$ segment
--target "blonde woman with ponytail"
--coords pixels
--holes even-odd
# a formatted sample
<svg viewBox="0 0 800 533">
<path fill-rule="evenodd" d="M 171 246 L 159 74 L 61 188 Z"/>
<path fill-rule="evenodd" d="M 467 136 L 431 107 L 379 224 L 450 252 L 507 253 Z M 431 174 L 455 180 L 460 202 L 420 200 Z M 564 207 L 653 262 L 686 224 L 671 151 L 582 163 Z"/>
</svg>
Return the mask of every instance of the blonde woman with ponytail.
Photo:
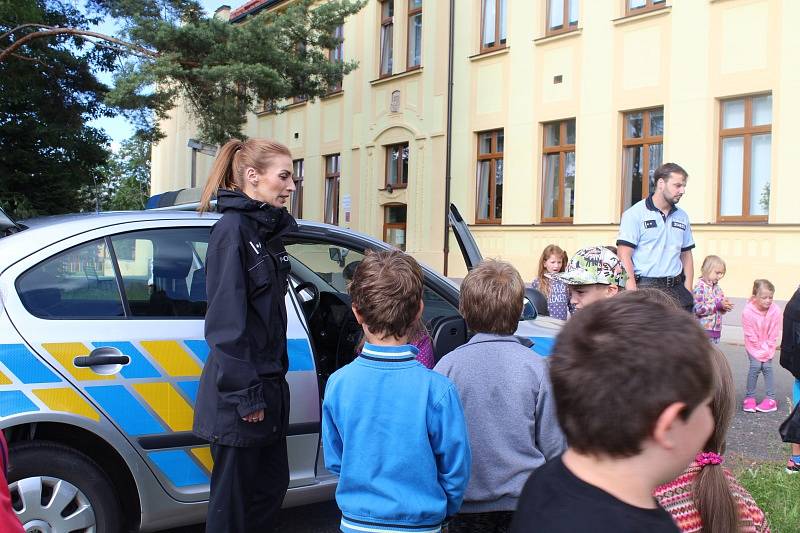
<svg viewBox="0 0 800 533">
<path fill-rule="evenodd" d="M 296 222 L 284 207 L 294 188 L 291 152 L 283 145 L 272 141 L 251 139 L 246 141 L 232 140 L 223 146 L 214 164 L 201 198 L 200 212 L 208 211 L 213 197 L 222 216 L 212 229 L 205 265 L 208 306 L 205 318 L 205 335 L 210 352 L 201 377 L 194 413 L 193 432 L 211 443 L 213 465 L 206 531 L 216 533 L 271 532 L 289 482 L 286 436 L 289 416 L 289 389 L 285 378 L 288 368 L 286 335 L 287 317 L 284 301 L 290 265 L 281 237 L 296 228 Z"/>
<path fill-rule="evenodd" d="M 715 429 L 701 452 L 697 454 L 695 460 L 682 475 L 673 481 L 657 488 L 654 495 L 659 504 L 670 513 L 682 532 L 725 533 L 769 533 L 770 529 L 766 517 L 748 492 L 739 483 L 728 469 L 722 466 L 726 437 L 734 411 L 735 391 L 730 367 L 724 354 L 716 348 L 712 348 L 712 364 L 715 376 L 715 388 L 710 409 L 715 423 Z"/>
</svg>

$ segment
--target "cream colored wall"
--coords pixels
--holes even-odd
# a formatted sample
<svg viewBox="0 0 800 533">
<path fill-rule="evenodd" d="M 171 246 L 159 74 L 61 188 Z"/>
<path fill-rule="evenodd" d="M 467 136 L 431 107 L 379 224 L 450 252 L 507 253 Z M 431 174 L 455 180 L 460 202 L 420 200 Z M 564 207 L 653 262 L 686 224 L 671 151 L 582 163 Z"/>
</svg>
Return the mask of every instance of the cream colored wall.
<svg viewBox="0 0 800 533">
<path fill-rule="evenodd" d="M 545 37 L 545 1 L 508 0 L 508 49 L 479 55 L 480 0 L 457 0 L 455 13 L 453 146 L 451 199 L 469 222 L 475 219 L 476 132 L 499 128 L 505 129 L 503 225 L 471 227 L 485 256 L 509 258 L 528 280 L 533 277 L 541 248 L 554 241 L 571 252 L 585 245 L 614 243 L 621 212 L 622 113 L 632 110 L 661 106 L 665 107 L 664 160 L 681 163 L 690 173 L 687 193 L 680 202 L 694 223 L 696 272 L 707 253 L 719 253 L 729 264 L 724 286 L 730 296 L 746 296 L 755 277 L 767 277 L 777 284 L 777 298 L 788 299 L 798 282 L 800 222 L 794 194 L 794 169 L 800 168 L 799 136 L 792 117 L 800 116 L 800 73 L 794 56 L 800 47 L 800 36 L 790 24 L 800 17 L 800 2 L 789 0 L 715 0 L 671 1 L 667 9 L 625 18 L 623 0 L 581 0 L 578 32 Z M 383 205 L 395 202 L 408 203 L 408 250 L 432 267 L 441 268 L 442 254 L 449 1 L 441 0 L 424 2 L 423 70 L 404 74 L 406 51 L 406 2 L 396 0 L 394 35 L 395 76 L 378 81 L 380 4 L 373 0 L 345 25 L 345 57 L 359 59 L 359 69 L 345 78 L 343 94 L 316 103 L 297 106 L 280 115 L 252 116 L 247 125 L 247 135 L 273 137 L 288 143 L 296 157 L 305 159 L 304 218 L 322 219 L 324 154 L 341 152 L 342 181 L 339 196 L 351 195 L 353 211 L 348 225 L 340 205 L 340 224 L 381 238 Z M 717 224 L 719 99 L 768 91 L 773 95 L 772 156 L 772 197 L 768 225 Z M 542 122 L 575 118 L 577 127 L 575 217 L 572 225 L 541 225 L 541 166 Z M 170 136 L 154 150 L 153 192 L 187 185 L 190 121 L 178 113 L 164 124 Z M 409 187 L 389 193 L 384 190 L 384 145 L 408 141 L 411 150 Z M 448 274 L 464 276 L 463 260 L 451 236 Z M 393 90 L 401 91 L 401 112 L 388 111 Z"/>
</svg>

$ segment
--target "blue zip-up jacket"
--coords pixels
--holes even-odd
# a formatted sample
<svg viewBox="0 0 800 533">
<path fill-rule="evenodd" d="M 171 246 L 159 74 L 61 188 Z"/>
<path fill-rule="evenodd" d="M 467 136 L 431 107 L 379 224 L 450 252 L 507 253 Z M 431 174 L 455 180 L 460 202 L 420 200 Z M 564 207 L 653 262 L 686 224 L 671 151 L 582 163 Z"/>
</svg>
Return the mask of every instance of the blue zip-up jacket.
<svg viewBox="0 0 800 533">
<path fill-rule="evenodd" d="M 326 468 L 340 476 L 336 494 L 337 504 L 342 512 L 341 531 L 348 533 L 383 533 L 397 531 L 420 533 L 439 533 L 443 519 L 458 513 L 469 478 L 471 455 L 464 417 L 457 391 L 449 379 L 426 368 L 416 360 L 417 350 L 412 346 L 379 346 L 367 344 L 358 358 L 333 374 L 328 381 L 323 402 L 322 435 Z"/>
</svg>

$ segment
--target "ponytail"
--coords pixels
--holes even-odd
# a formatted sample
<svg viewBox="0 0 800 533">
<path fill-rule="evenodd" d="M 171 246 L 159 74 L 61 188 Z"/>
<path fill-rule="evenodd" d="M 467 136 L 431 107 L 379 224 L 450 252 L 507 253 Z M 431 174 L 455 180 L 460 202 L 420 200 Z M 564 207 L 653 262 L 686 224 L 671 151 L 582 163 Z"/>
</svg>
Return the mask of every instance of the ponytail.
<svg viewBox="0 0 800 533">
<path fill-rule="evenodd" d="M 704 533 L 728 533 L 740 530 L 740 518 L 737 502 L 733 494 L 726 474 L 721 464 L 701 464 L 701 469 L 694 482 L 693 491 L 693 498 L 701 518 Z M 711 405 L 711 409 L 715 424 L 714 430 L 703 450 L 721 455 L 725 452 L 726 435 L 732 418 L 735 400 L 733 379 L 729 364 L 724 354 L 716 348 L 712 348 L 711 358 L 715 376 L 715 387 Z"/>
<path fill-rule="evenodd" d="M 237 139 L 232 139 L 221 148 L 220 152 L 215 160 L 203 190 L 198 211 L 202 213 L 210 210 L 210 204 L 212 199 L 220 188 L 231 189 L 241 188 L 241 185 L 236 178 L 234 171 L 234 158 L 238 150 L 240 150 L 244 143 Z"/>
<path fill-rule="evenodd" d="M 740 530 L 740 521 L 738 507 L 723 467 L 719 465 L 703 465 L 694 483 L 694 499 L 700 515 L 704 533 L 728 533 Z"/>
<path fill-rule="evenodd" d="M 221 149 L 213 165 L 202 194 L 198 211 L 202 213 L 209 210 L 211 201 L 219 189 L 244 190 L 244 174 L 246 168 L 254 168 L 260 173 L 266 172 L 272 158 L 277 155 L 282 155 L 291 158 L 291 153 L 285 145 L 274 141 L 262 139 L 251 139 L 244 141 L 236 139 L 230 139 Z"/>
</svg>

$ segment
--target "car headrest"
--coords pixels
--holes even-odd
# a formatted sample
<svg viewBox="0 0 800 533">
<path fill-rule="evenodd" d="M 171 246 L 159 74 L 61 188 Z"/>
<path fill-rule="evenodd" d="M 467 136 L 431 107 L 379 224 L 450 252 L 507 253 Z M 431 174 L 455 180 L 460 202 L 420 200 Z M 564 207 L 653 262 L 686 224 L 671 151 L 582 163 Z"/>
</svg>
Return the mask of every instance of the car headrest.
<svg viewBox="0 0 800 533">
<path fill-rule="evenodd" d="M 192 265 L 193 259 L 193 254 L 191 246 L 186 242 L 181 240 L 168 241 L 163 240 L 155 242 L 155 246 L 153 262 L 153 276 L 160 278 L 171 278 L 178 279 L 187 277 Z"/>
</svg>

